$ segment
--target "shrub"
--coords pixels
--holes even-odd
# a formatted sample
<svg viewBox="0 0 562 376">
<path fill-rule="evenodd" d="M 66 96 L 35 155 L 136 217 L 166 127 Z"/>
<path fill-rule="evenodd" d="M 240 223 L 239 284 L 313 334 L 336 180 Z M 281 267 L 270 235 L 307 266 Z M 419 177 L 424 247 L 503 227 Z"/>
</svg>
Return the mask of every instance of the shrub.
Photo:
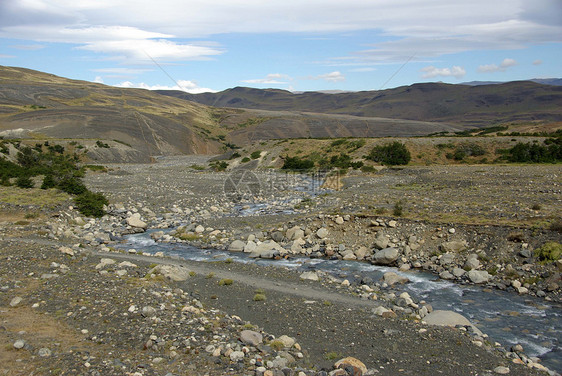
<svg viewBox="0 0 562 376">
<path fill-rule="evenodd" d="M 278 351 L 282 350 L 285 347 L 283 342 L 279 340 L 275 340 L 271 342 L 270 341 L 269 345 L 273 350 Z"/>
<path fill-rule="evenodd" d="M 75 201 L 77 208 L 83 215 L 91 217 L 100 217 L 105 215 L 104 206 L 109 203 L 107 199 L 104 195 L 100 193 L 96 193 L 89 191 L 85 191 L 76 197 Z"/>
<path fill-rule="evenodd" d="M 251 159 L 257 159 L 261 157 L 261 151 L 257 150 L 259 151 L 255 151 L 250 154 Z"/>
<path fill-rule="evenodd" d="M 302 159 L 298 157 L 287 157 L 289 156 L 285 157 L 284 166 L 283 164 L 282 169 L 291 170 L 306 170 L 310 169 L 314 167 L 314 163 L 312 160 L 306 159 Z"/>
<path fill-rule="evenodd" d="M 253 301 L 265 301 L 266 299 L 266 298 L 265 294 L 261 293 L 256 293 L 253 298 Z"/>
<path fill-rule="evenodd" d="M 21 176 L 17 178 L 16 182 L 16 186 L 20 188 L 24 188 L 26 189 L 35 187 L 33 182 L 29 177 L 25 176 Z"/>
<path fill-rule="evenodd" d="M 539 248 L 534 251 L 535 256 L 538 258 L 539 262 L 544 264 L 556 261 L 562 257 L 562 244 L 552 241 L 550 241 L 545 243 L 542 247 Z"/>
<path fill-rule="evenodd" d="M 74 177 L 65 177 L 58 183 L 57 188 L 58 188 L 67 193 L 74 195 L 79 195 L 87 192 L 87 188 L 78 178 Z"/>
<path fill-rule="evenodd" d="M 246 163 L 250 161 L 251 159 L 247 157 L 244 157 L 241 161 L 241 163 Z"/>
<path fill-rule="evenodd" d="M 395 204 L 393 210 L 393 215 L 395 216 L 399 216 L 399 217 L 403 215 L 403 204 L 402 200 L 395 202 Z"/>
<path fill-rule="evenodd" d="M 219 286 L 228 286 L 233 284 L 233 280 L 231 279 L 221 279 L 218 283 Z"/>
<path fill-rule="evenodd" d="M 367 158 L 385 165 L 404 165 L 408 164 L 411 159 L 411 155 L 409 151 L 404 144 L 397 141 L 387 144 L 380 146 L 374 146 Z"/>
<path fill-rule="evenodd" d="M 46 189 L 55 188 L 57 185 L 55 180 L 52 174 L 48 174 L 44 176 L 42 184 L 40 188 L 42 189 Z"/>
</svg>

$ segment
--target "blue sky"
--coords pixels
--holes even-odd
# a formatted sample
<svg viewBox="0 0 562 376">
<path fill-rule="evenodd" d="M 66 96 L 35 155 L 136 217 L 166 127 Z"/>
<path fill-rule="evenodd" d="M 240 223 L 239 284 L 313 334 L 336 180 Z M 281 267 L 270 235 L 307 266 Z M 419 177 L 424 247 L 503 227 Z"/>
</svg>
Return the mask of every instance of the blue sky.
<svg viewBox="0 0 562 376">
<path fill-rule="evenodd" d="M 473 0 L 469 1 L 415 0 L 149 0 L 1 0 L 0 5 L 0 65 L 26 67 L 70 78 L 98 82 L 116 86 L 171 89 L 181 89 L 189 92 L 218 91 L 237 86 L 283 89 L 297 91 L 328 90 L 375 90 L 423 82 L 509 81 L 536 78 L 562 78 L 562 0 Z"/>
</svg>

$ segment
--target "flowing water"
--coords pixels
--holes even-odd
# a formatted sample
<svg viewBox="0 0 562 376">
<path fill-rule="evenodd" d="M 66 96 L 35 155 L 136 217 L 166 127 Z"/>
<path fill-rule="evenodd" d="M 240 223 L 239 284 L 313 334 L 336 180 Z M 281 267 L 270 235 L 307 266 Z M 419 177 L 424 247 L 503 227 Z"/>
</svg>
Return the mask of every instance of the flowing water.
<svg viewBox="0 0 562 376">
<path fill-rule="evenodd" d="M 491 340 L 499 342 L 506 347 L 520 343 L 528 355 L 540 357 L 544 365 L 558 372 L 562 372 L 562 306 L 529 296 L 522 296 L 502 291 L 486 289 L 476 286 L 466 286 L 440 280 L 433 274 L 417 271 L 402 272 L 396 268 L 371 265 L 365 262 L 300 258 L 281 260 L 252 259 L 243 253 L 234 253 L 212 249 L 202 249 L 182 244 L 158 243 L 151 239 L 149 233 L 129 235 L 123 248 L 132 248 L 153 254 L 162 251 L 165 255 L 195 261 L 214 261 L 229 258 L 236 262 L 283 267 L 301 271 L 315 270 L 327 272 L 339 278 L 345 278 L 352 282 L 361 280 L 367 277 L 375 281 L 380 280 L 385 272 L 391 271 L 408 278 L 411 282 L 400 286 L 400 290 L 406 291 L 414 298 L 428 302 L 437 310 L 453 310 L 465 316 L 483 332 L 489 335 Z"/>
</svg>

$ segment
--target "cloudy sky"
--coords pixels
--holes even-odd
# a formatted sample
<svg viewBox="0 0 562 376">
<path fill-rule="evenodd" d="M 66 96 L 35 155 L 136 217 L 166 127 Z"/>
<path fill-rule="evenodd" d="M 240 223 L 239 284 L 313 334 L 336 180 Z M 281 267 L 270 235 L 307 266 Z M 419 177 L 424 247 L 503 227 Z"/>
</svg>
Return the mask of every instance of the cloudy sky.
<svg viewBox="0 0 562 376">
<path fill-rule="evenodd" d="M 318 90 L 374 90 L 431 81 L 454 83 L 470 81 L 504 81 L 537 78 L 562 77 L 562 0 L 478 0 L 462 1 L 440 0 L 108 0 L 0 0 L 0 65 L 26 67 L 66 77 L 126 87 L 161 88 L 179 88 L 189 92 L 218 91 L 237 86 L 286 89 L 295 91 Z"/>
</svg>

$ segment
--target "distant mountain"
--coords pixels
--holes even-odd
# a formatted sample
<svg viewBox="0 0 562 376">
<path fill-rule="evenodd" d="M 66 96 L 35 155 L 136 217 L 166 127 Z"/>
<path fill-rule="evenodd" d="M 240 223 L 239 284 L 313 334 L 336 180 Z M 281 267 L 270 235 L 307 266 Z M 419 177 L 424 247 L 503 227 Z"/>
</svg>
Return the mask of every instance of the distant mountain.
<svg viewBox="0 0 562 376">
<path fill-rule="evenodd" d="M 217 107 L 256 109 L 279 111 L 304 111 L 327 114 L 343 114 L 364 117 L 380 117 L 384 118 L 446 123 L 463 127 L 470 126 L 486 126 L 492 124 L 522 121 L 562 121 L 562 87 L 540 84 L 528 81 L 519 81 L 500 84 L 471 86 L 440 83 L 422 83 L 379 91 L 350 92 L 330 94 L 315 92 L 294 93 L 277 89 L 259 89 L 239 87 L 216 93 L 191 94 L 180 91 L 157 91 L 162 94 Z"/>
<path fill-rule="evenodd" d="M 296 138 L 419 136 L 437 132 L 454 132 L 464 129 L 444 122 L 432 122 L 374 117 L 364 117 L 336 114 L 325 114 L 297 111 L 276 111 L 216 108 L 142 89 L 117 88 L 95 83 L 72 80 L 28 69 L 0 66 L 0 136 L 13 137 L 25 136 L 55 138 L 63 140 L 78 140 L 88 147 L 89 153 L 97 160 L 120 162 L 136 162 L 149 161 L 151 156 L 181 154 L 207 154 L 223 152 L 224 148 L 234 144 L 242 146 L 255 141 L 271 139 Z M 109 142 L 110 148 L 95 148 L 96 139 Z M 292 93 L 279 90 L 272 95 L 286 96 Z M 255 91 L 260 95 L 271 95 L 272 91 Z M 340 94 L 320 94 L 329 97 Z"/>
<path fill-rule="evenodd" d="M 537 78 L 528 80 L 529 81 L 545 85 L 562 86 L 562 79 L 560 78 L 554 78 L 540 79 Z M 460 84 L 462 85 L 477 86 L 483 85 L 502 84 L 507 82 L 497 81 L 471 81 L 469 82 L 464 82 Z"/>
</svg>

